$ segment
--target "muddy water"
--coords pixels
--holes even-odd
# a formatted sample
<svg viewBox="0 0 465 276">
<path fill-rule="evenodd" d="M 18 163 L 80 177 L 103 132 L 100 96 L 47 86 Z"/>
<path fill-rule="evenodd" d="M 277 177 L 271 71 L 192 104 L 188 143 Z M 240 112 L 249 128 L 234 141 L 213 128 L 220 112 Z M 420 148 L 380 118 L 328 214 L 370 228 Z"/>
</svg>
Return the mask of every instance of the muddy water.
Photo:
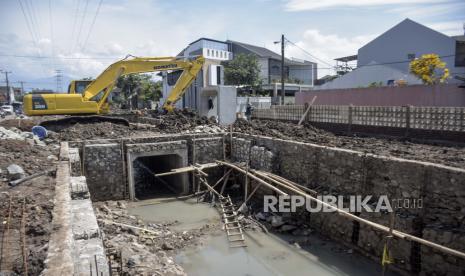
<svg viewBox="0 0 465 276">
<path fill-rule="evenodd" d="M 146 221 L 155 222 L 167 222 L 178 221 L 170 228 L 180 231 L 193 229 L 197 229 L 206 224 L 213 223 L 218 223 L 219 219 L 219 215 L 215 208 L 212 207 L 208 204 L 202 203 L 198 203 L 194 200 L 184 200 L 186 201 L 174 200 L 169 201 L 163 200 L 144 200 L 137 202 L 131 203 L 128 209 L 129 214 L 138 216 Z"/>
<path fill-rule="evenodd" d="M 362 276 L 381 275 L 380 265 L 355 253 L 349 254 L 347 250 L 336 244 L 328 241 L 323 241 L 316 236 L 306 237 L 308 246 L 299 248 L 288 241 L 299 239 L 292 236 L 279 236 L 272 234 L 265 234 L 260 232 L 248 231 L 246 235 L 247 248 L 229 248 L 225 234 L 221 232 L 212 234 L 206 240 L 203 247 L 187 249 L 176 256 L 176 262 L 180 264 L 189 275 L 200 275 L 204 276 L 213 275 L 229 276 L 246 275 L 314 275 L 322 276 L 333 275 L 353 275 Z M 142 201 L 130 206 L 130 213 L 149 221 L 180 221 L 174 226 L 179 230 L 198 228 L 207 223 L 219 221 L 219 215 L 215 209 L 206 204 L 197 204 L 192 201 L 177 201 L 153 204 L 149 201 Z M 388 273 L 387 275 L 396 275 Z"/>
</svg>

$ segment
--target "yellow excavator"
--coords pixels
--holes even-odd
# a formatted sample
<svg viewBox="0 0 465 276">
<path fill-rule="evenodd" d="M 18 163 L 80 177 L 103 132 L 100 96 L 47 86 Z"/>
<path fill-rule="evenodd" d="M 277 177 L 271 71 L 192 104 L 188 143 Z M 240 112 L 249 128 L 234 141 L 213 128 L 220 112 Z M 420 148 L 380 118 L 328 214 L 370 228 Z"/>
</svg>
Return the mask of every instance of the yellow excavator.
<svg viewBox="0 0 465 276">
<path fill-rule="evenodd" d="M 109 106 L 107 99 L 120 76 L 137 73 L 160 71 L 183 70 L 183 71 L 165 102 L 162 108 L 168 112 L 173 111 L 176 103 L 182 96 L 201 70 L 205 60 L 202 56 L 188 58 L 166 57 L 138 57 L 126 58 L 112 64 L 93 81 L 73 81 L 67 94 L 29 94 L 24 96 L 23 103 L 24 113 L 29 116 L 52 115 L 70 115 L 79 114 L 86 115 L 93 114 L 97 115 L 101 114 L 105 114 L 109 112 Z"/>
</svg>

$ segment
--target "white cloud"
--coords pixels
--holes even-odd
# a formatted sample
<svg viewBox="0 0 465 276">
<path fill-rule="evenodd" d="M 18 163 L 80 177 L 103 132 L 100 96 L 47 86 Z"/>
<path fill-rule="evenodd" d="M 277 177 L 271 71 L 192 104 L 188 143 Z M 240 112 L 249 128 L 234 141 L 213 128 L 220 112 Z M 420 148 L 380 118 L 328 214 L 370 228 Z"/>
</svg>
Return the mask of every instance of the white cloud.
<svg viewBox="0 0 465 276">
<path fill-rule="evenodd" d="M 76 6 L 72 1 L 52 3 L 53 7 L 53 42 L 51 39 L 47 5 L 36 5 L 37 13 L 42 16 L 34 28 L 40 31 L 40 36 L 34 44 L 25 23 L 25 18 L 17 6 L 13 6 L 9 15 L 16 11 L 15 19 L 0 18 L 0 25 L 6 25 L 0 32 L 0 54 L 6 54 L 10 56 L 0 56 L 0 63 L 9 70 L 14 72 L 13 77 L 25 81 L 52 77 L 55 73 L 55 69 L 61 69 L 63 74 L 73 78 L 94 77 L 103 71 L 107 66 L 128 54 L 139 56 L 165 56 L 177 54 L 190 42 L 202 36 L 209 36 L 216 37 L 224 32 L 228 21 L 233 16 L 219 12 L 211 15 L 207 18 L 199 19 L 198 14 L 181 12 L 175 9 L 163 9 L 153 0 L 143 0 L 137 1 L 123 0 L 117 4 L 104 3 L 101 9 L 84 50 L 82 45 L 87 38 L 91 23 L 97 7 L 97 2 L 90 1 L 79 39 L 76 39 L 80 29 L 84 3 L 81 4 L 75 32 L 72 32 L 73 28 Z M 33 56 L 33 58 L 22 58 L 13 56 Z M 38 58 L 52 56 L 56 58 Z"/>
<path fill-rule="evenodd" d="M 463 35 L 464 31 L 463 27 L 465 23 L 465 19 L 464 21 L 447 21 L 443 22 L 427 23 L 425 25 L 435 30 L 448 35 Z"/>
<path fill-rule="evenodd" d="M 389 13 L 401 15 L 405 17 L 414 18 L 429 18 L 433 16 L 439 16 L 448 14 L 452 11 L 463 10 L 465 11 L 465 3 L 443 3 L 439 4 L 426 5 L 418 6 L 406 5 L 399 7 L 394 7 L 388 10 Z"/>
<path fill-rule="evenodd" d="M 368 7 L 391 5 L 420 4 L 431 3 L 446 2 L 450 0 L 348 0 L 320 0 L 316 1 L 304 0 L 287 0 L 285 7 L 287 11 L 295 11 L 312 10 L 325 9 L 345 7 L 353 7 L 370 6 Z"/>
<path fill-rule="evenodd" d="M 298 41 L 293 41 L 298 47 L 290 44 L 286 47 L 286 55 L 289 57 L 293 57 L 301 59 L 314 61 L 318 63 L 318 68 L 328 68 L 329 65 L 314 59 L 300 49 L 299 47 L 316 57 L 332 65 L 336 65 L 334 59 L 345 56 L 357 54 L 358 49 L 376 37 L 376 35 L 364 35 L 352 37 L 344 37 L 334 34 L 322 34 L 318 29 L 309 29 L 304 32 Z M 319 70 L 318 73 L 319 77 L 332 72 L 332 70 Z M 279 45 L 267 44 L 272 45 L 270 48 L 279 53 Z"/>
</svg>

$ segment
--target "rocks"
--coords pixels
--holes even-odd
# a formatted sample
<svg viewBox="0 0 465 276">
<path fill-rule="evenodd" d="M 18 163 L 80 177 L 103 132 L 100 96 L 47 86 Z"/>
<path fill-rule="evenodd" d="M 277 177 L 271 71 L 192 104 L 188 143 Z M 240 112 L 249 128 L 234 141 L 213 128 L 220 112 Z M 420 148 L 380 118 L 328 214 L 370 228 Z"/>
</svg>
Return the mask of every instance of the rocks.
<svg viewBox="0 0 465 276">
<path fill-rule="evenodd" d="M 272 227 L 277 228 L 281 226 L 285 223 L 282 218 L 281 216 L 272 216 L 271 219 L 271 223 Z"/>
<path fill-rule="evenodd" d="M 23 178 L 26 176 L 24 171 L 22 167 L 18 165 L 14 164 L 12 164 L 7 167 L 7 168 L 9 180 L 11 181 Z"/>
<path fill-rule="evenodd" d="M 285 224 L 287 225 L 282 225 L 280 229 L 280 231 L 285 232 L 289 232 L 293 230 L 297 229 L 297 226 L 293 225 L 289 225 Z"/>
<path fill-rule="evenodd" d="M 40 140 L 39 138 L 30 132 L 23 132 L 19 129 L 14 127 L 9 128 L 11 129 L 7 129 L 5 128 L 0 126 L 0 140 L 3 139 L 19 140 L 26 141 L 31 145 L 36 145 L 45 146 L 45 143 L 41 141 Z"/>
<path fill-rule="evenodd" d="M 98 212 L 98 219 L 100 227 L 103 233 L 104 243 L 108 252 L 117 252 L 121 251 L 121 254 L 113 254 L 112 265 L 119 266 L 123 262 L 123 275 L 185 275 L 183 269 L 174 261 L 173 256 L 177 254 L 183 247 L 197 243 L 198 239 L 204 234 L 208 233 L 213 230 L 211 226 L 207 227 L 205 225 L 200 229 L 178 232 L 168 228 L 175 222 L 166 222 L 148 223 L 134 216 L 128 214 L 126 208 L 127 203 L 123 201 L 94 202 L 94 207 Z M 136 227 L 146 229 L 147 231 L 135 228 Z M 114 222 L 109 224 L 108 220 Z"/>
<path fill-rule="evenodd" d="M 164 250 L 173 250 L 174 248 L 172 244 L 168 242 L 164 242 L 166 243 L 163 243 L 161 248 Z"/>
</svg>

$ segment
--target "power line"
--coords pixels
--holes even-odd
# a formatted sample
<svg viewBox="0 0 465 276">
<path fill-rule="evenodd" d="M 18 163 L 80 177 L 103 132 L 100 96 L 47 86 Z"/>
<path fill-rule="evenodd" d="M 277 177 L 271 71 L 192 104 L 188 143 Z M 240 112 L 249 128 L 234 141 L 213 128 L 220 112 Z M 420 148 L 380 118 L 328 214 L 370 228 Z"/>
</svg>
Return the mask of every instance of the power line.
<svg viewBox="0 0 465 276">
<path fill-rule="evenodd" d="M 37 45 L 35 37 L 30 25 L 28 18 L 26 14 L 22 3 L 21 0 L 18 0 L 19 3 L 24 17 L 26 22 L 26 24 L 32 39 L 34 45 L 37 47 Z"/>
<path fill-rule="evenodd" d="M 98 15 L 101 5 L 103 1 L 104 0 L 100 0 L 98 4 L 97 9 L 92 22 L 90 27 L 89 30 L 88 34 L 85 40 L 83 46 L 82 44 L 81 52 L 84 52 L 85 48 L 89 38 L 92 31 Z"/>
<path fill-rule="evenodd" d="M 51 42 L 51 46 L 52 56 L 55 56 L 54 45 L 54 35 L 53 28 L 52 13 L 51 4 L 51 0 L 49 0 L 48 6 L 49 8 L 49 18 L 50 30 Z M 52 61 L 52 66 L 55 67 L 56 65 L 55 59 L 52 58 L 51 63 Z"/>
<path fill-rule="evenodd" d="M 69 41 L 70 41 L 69 53 L 71 53 L 71 52 L 73 48 L 73 44 L 74 38 L 73 40 L 76 30 L 77 20 L 79 12 L 80 4 L 80 0 L 76 0 L 77 5 L 76 6 L 73 23 L 73 26 L 71 36 Z"/>
<path fill-rule="evenodd" d="M 22 12 L 26 23 L 27 28 L 31 36 L 33 44 L 37 49 L 40 57 L 42 55 L 41 50 L 38 44 L 36 37 L 35 37 L 32 25 L 33 25 L 32 19 L 29 19 L 26 12 L 22 2 L 20 1 L 22 0 L 18 0 Z M 43 70 L 44 76 L 45 74 L 45 67 L 43 63 L 42 62 L 40 63 Z M 26 1 L 28 0 L 24 0 Z"/>
<path fill-rule="evenodd" d="M 21 58 L 40 59 L 49 59 L 56 58 L 72 60 L 80 60 L 95 59 L 110 60 L 121 59 L 121 57 L 112 56 L 104 57 L 76 57 L 58 56 L 60 57 L 54 56 L 44 56 L 38 55 L 40 56 L 26 55 L 22 55 L 4 54 L 0 54 L 0 57 L 10 57 Z"/>
<path fill-rule="evenodd" d="M 293 45 L 298 48 L 302 51 L 316 60 L 317 60 L 328 65 L 332 67 L 333 65 L 313 55 L 304 49 L 293 42 L 289 40 L 286 38 L 287 41 Z"/>
<path fill-rule="evenodd" d="M 79 29 L 78 34 L 76 38 L 76 43 L 73 47 L 73 51 L 75 48 L 79 43 L 79 41 L 83 27 L 83 26 L 87 12 L 87 9 L 89 0 L 86 0 L 86 1 L 83 14 L 82 17 Z"/>
<path fill-rule="evenodd" d="M 37 39 L 40 40 L 41 37 L 40 32 L 38 21 L 36 16 L 35 9 L 33 5 L 33 1 L 31 0 L 31 2 L 29 4 L 27 0 L 25 0 L 25 6 L 27 11 L 29 11 L 29 13 L 31 20 L 32 25 L 31 26 L 35 34 Z"/>
</svg>

